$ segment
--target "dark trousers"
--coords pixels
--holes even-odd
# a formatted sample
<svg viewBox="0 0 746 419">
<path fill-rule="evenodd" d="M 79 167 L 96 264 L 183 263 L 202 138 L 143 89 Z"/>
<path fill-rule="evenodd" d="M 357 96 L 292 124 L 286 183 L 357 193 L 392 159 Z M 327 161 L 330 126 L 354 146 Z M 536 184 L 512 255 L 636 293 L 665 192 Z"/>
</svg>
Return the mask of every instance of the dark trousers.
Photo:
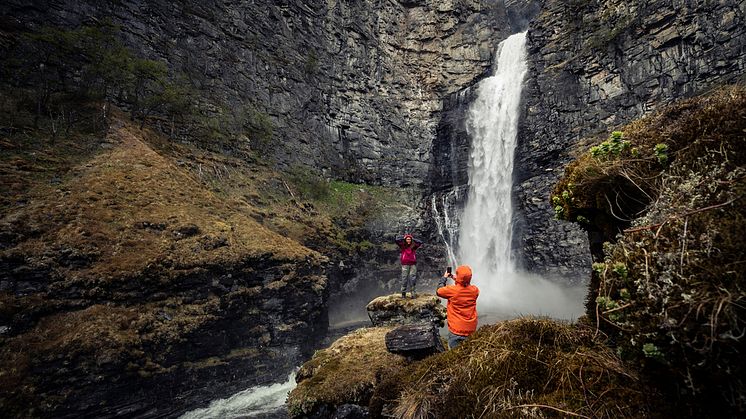
<svg viewBox="0 0 746 419">
<path fill-rule="evenodd" d="M 459 344 L 467 338 L 467 336 L 456 335 L 449 331 L 448 334 L 448 339 L 449 349 L 452 349 L 459 345 Z"/>
</svg>

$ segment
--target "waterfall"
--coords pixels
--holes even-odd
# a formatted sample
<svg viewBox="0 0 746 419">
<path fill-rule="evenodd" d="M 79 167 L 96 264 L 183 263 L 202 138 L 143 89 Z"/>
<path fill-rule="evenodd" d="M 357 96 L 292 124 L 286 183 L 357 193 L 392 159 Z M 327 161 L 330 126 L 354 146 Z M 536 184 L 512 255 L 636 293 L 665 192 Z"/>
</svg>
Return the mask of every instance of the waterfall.
<svg viewBox="0 0 746 419">
<path fill-rule="evenodd" d="M 456 239 L 458 226 L 457 220 L 452 219 L 451 211 L 454 206 L 451 201 L 458 201 L 459 197 L 459 189 L 456 188 L 443 195 L 440 200 L 440 206 L 441 210 L 438 209 L 438 203 L 437 194 L 433 194 L 431 198 L 431 207 L 438 234 L 445 244 L 448 258 L 448 265 L 454 266 L 457 260 L 454 243 Z"/>
<path fill-rule="evenodd" d="M 526 53 L 526 31 L 511 36 L 498 45 L 493 75 L 483 80 L 477 85 L 476 98 L 468 110 L 466 128 L 471 139 L 468 196 L 459 225 L 457 253 L 459 264 L 469 264 L 473 271 L 473 283 L 480 288 L 479 306 L 480 314 L 489 313 L 500 318 L 529 314 L 549 315 L 560 318 L 574 318 L 583 312 L 582 303 L 585 293 L 583 287 L 571 289 L 535 275 L 518 271 L 511 257 L 512 229 L 512 202 L 511 198 L 513 163 L 517 137 L 522 85 L 527 70 Z"/>
<path fill-rule="evenodd" d="M 469 193 L 461 224 L 459 239 L 459 251 L 460 259 L 490 277 L 503 276 L 514 271 L 511 259 L 512 211 L 511 197 L 513 161 L 517 132 L 522 83 L 527 70 L 525 46 L 526 32 L 511 36 L 499 45 L 494 75 L 481 81 L 478 86 L 476 99 L 469 108 L 467 119 L 467 132 L 472 140 L 469 167 Z"/>
</svg>

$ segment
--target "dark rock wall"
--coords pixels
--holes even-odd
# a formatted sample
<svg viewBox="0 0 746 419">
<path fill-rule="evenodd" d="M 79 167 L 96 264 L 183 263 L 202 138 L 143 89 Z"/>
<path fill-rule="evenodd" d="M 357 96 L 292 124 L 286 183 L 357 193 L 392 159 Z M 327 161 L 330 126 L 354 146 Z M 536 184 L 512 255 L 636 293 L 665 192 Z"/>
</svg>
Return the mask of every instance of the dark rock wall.
<svg viewBox="0 0 746 419">
<path fill-rule="evenodd" d="M 61 0 L 32 2 L 12 0 L 0 6 L 1 13 L 25 26 L 48 24 L 71 26 L 106 18 L 120 25 L 127 42 L 147 57 L 165 59 L 173 70 L 188 74 L 214 103 L 223 103 L 233 109 L 254 109 L 268 114 L 274 127 L 270 156 L 282 166 L 303 164 L 335 177 L 380 184 L 423 187 L 429 170 L 430 152 L 443 96 L 469 85 L 490 66 L 495 45 L 511 32 L 503 1 L 433 1 L 404 2 L 379 0 L 363 1 L 327 1 L 235 2 L 223 0 L 196 2 L 144 1 L 105 2 Z"/>
<path fill-rule="evenodd" d="M 575 279 L 579 276 L 586 277 L 590 266 L 587 238 L 575 225 L 556 221 L 549 200 L 549 193 L 576 150 L 584 151 L 589 145 L 580 145 L 580 139 L 587 137 L 605 137 L 614 128 L 653 111 L 667 102 L 700 93 L 720 85 L 742 80 L 746 66 L 746 3 L 737 1 L 610 1 L 572 2 L 550 0 L 545 3 L 543 11 L 531 24 L 529 31 L 529 72 L 524 93 L 523 117 L 516 158 L 516 200 L 523 223 L 519 224 L 517 242 L 523 252 L 525 266 L 533 271 L 555 274 Z"/>
</svg>

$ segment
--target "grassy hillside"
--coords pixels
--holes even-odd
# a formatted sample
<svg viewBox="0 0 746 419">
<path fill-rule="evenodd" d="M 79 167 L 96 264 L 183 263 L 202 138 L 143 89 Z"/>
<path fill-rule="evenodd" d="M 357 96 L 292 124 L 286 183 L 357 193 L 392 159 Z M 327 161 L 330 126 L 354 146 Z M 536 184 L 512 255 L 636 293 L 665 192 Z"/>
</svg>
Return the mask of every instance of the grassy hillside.
<svg viewBox="0 0 746 419">
<path fill-rule="evenodd" d="M 309 246 L 334 257 L 353 256 L 378 247 L 364 238 L 366 225 L 398 210 L 396 191 L 324 180 L 310 172 L 281 173 L 251 153 L 225 154 L 171 140 L 112 107 L 101 121 L 102 102 L 82 101 L 78 109 L 80 120 L 66 132 L 54 132 L 55 117 L 36 116 L 18 98 L 17 90 L 5 89 L 0 97 L 3 108 L 0 131 L 0 327 L 0 407 L 21 416 L 60 415 L 67 410 L 103 415 L 99 401 L 108 400 L 107 409 L 117 410 L 117 403 L 146 404 L 161 391 L 214 391 L 199 380 L 211 380 L 240 368 L 242 380 L 220 380 L 219 386 L 236 386 L 235 391 L 252 383 L 255 373 L 288 366 L 269 348 L 312 343 L 302 336 L 324 328 L 328 258 Z M 134 382 L 138 393 L 125 400 L 126 388 Z M 171 390 L 162 383 L 177 381 Z"/>
</svg>

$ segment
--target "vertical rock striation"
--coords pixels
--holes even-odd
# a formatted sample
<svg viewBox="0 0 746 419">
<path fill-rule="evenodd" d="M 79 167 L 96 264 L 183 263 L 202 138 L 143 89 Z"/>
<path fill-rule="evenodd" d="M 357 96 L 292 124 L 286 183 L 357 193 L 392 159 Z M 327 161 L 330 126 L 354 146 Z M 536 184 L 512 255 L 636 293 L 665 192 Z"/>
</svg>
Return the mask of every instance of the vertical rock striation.
<svg viewBox="0 0 746 419">
<path fill-rule="evenodd" d="M 529 28 L 529 74 L 524 95 L 524 113 L 516 159 L 516 199 L 522 219 L 515 239 L 524 254 L 524 263 L 529 270 L 574 278 L 588 276 L 590 257 L 586 235 L 573 225 L 553 220 L 554 214 L 549 203 L 549 193 L 582 138 L 595 135 L 605 136 L 612 129 L 652 111 L 673 100 L 697 94 L 720 85 L 742 80 L 746 67 L 746 5 L 742 2 L 637 1 L 567 2 L 549 0 Z M 591 244 L 595 246 L 597 238 L 591 237 Z"/>
<path fill-rule="evenodd" d="M 377 184 L 423 187 L 427 177 L 431 149 L 443 97 L 470 84 L 490 66 L 494 47 L 511 31 L 503 2 L 447 1 L 300 1 L 235 3 L 223 0 L 204 2 L 108 2 L 57 0 L 49 2 L 29 2 L 13 0 L 0 5 L 0 11 L 21 26 L 32 27 L 47 24 L 71 26 L 109 19 L 120 26 L 127 43 L 147 57 L 166 60 L 173 71 L 186 73 L 199 87 L 210 102 L 238 112 L 259 111 L 268 115 L 274 128 L 268 155 L 284 167 L 304 164 L 336 178 Z M 248 145 L 260 149 L 261 143 Z"/>
</svg>

